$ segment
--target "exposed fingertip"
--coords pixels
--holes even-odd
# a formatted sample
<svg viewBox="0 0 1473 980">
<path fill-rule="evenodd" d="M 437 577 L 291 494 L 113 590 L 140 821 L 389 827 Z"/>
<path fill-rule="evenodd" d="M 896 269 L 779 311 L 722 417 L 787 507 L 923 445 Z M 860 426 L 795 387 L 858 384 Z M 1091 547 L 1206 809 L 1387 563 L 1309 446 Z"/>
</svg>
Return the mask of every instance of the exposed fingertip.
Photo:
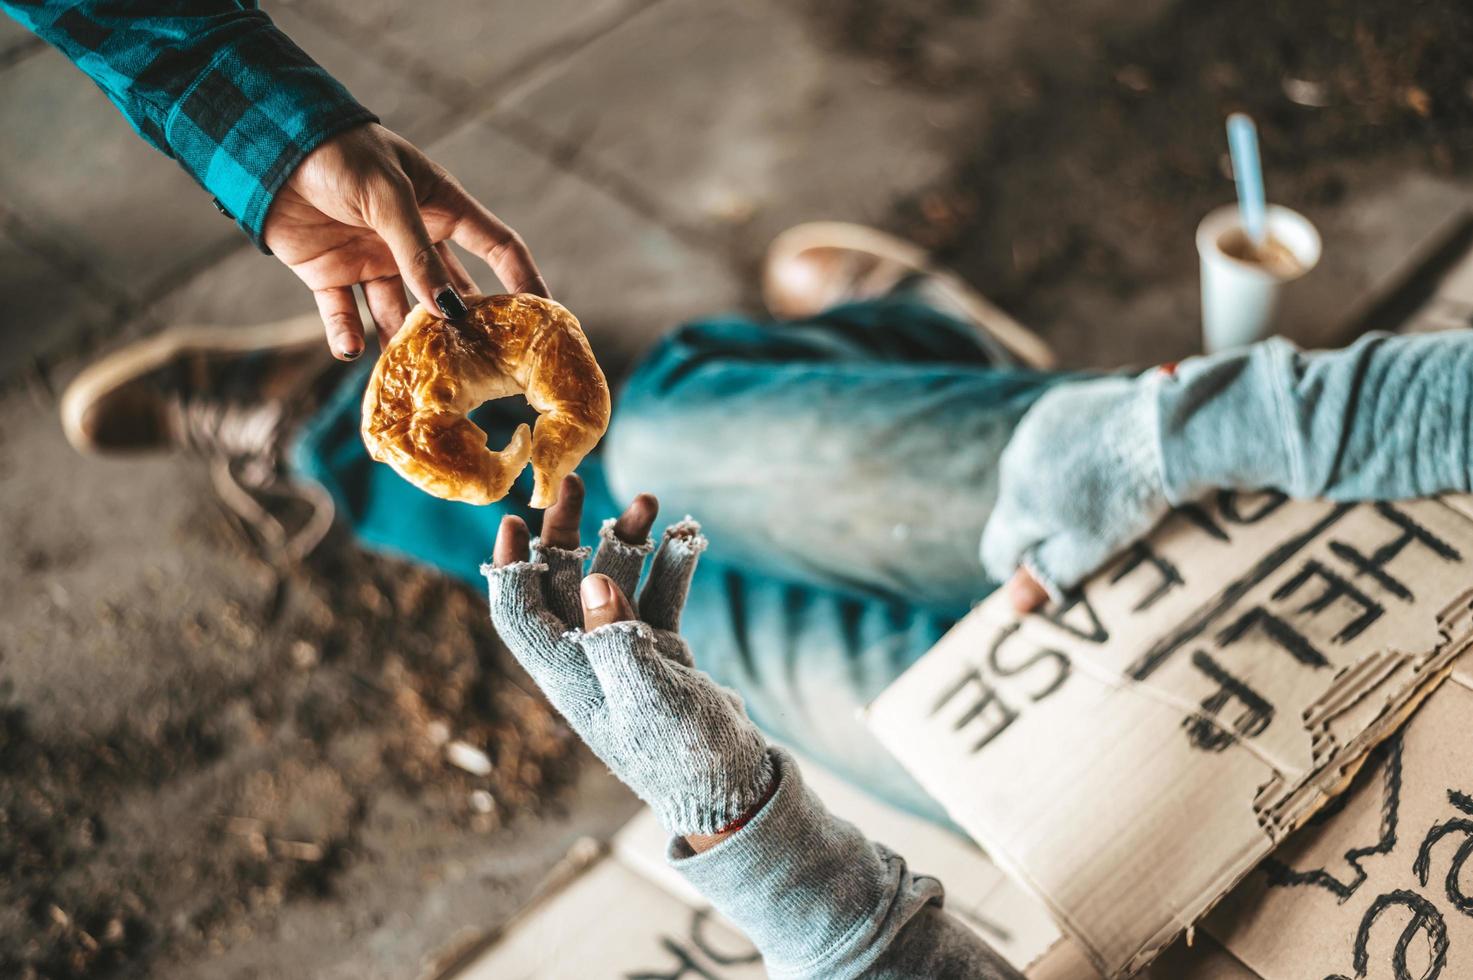
<svg viewBox="0 0 1473 980">
<path fill-rule="evenodd" d="M 494 549 L 493 560 L 495 566 L 500 567 L 528 559 L 530 555 L 530 534 L 526 524 L 518 515 L 506 515 L 501 520 Z"/>
<path fill-rule="evenodd" d="M 580 592 L 585 610 L 597 610 L 609 605 L 614 601 L 613 583 L 607 576 L 600 574 L 591 574 L 583 579 L 580 588 Z"/>
<path fill-rule="evenodd" d="M 614 524 L 614 534 L 626 543 L 641 543 L 648 538 L 658 513 L 658 501 L 652 494 L 642 493 L 638 494 Z"/>
<path fill-rule="evenodd" d="M 1014 610 L 1021 614 L 1032 612 L 1045 604 L 1049 598 L 1046 589 L 1025 569 L 1020 568 L 1014 573 L 1007 586 L 1008 595 Z"/>
<path fill-rule="evenodd" d="M 631 605 L 617 585 L 611 578 L 600 573 L 593 573 L 584 578 L 580 586 L 580 599 L 584 615 L 584 629 L 589 632 L 610 624 L 634 619 Z"/>
</svg>

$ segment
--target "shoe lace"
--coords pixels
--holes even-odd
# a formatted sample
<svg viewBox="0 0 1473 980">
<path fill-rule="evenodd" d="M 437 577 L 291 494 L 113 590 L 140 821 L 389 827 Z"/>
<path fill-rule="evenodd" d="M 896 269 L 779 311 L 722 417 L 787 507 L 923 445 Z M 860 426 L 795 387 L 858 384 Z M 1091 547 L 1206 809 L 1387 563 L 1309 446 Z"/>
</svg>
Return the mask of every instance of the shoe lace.
<svg viewBox="0 0 1473 980">
<path fill-rule="evenodd" d="M 279 456 L 287 417 L 284 405 L 278 401 L 247 404 L 181 399 L 173 404 L 176 428 L 181 444 L 210 458 L 212 483 L 223 504 L 239 518 L 269 552 L 294 563 L 314 551 L 331 528 L 335 509 L 331 496 L 320 486 L 283 479 Z M 293 532 L 261 502 L 270 498 L 300 500 L 310 505 L 311 517 Z"/>
<path fill-rule="evenodd" d="M 209 400 L 180 399 L 174 403 L 176 427 L 181 442 L 188 448 L 209 456 L 274 458 L 284 417 L 283 405 L 275 400 L 249 405 Z"/>
</svg>

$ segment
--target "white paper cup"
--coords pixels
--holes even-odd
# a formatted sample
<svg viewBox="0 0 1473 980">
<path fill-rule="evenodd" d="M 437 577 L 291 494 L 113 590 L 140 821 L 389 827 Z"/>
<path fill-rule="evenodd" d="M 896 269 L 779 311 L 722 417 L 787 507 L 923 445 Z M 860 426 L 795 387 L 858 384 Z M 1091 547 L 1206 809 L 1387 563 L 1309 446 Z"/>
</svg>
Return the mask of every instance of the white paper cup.
<svg viewBox="0 0 1473 980">
<path fill-rule="evenodd" d="M 1244 235 L 1237 205 L 1228 205 L 1211 211 L 1200 224 L 1195 238 L 1200 258 L 1203 337 L 1205 350 L 1210 353 L 1243 346 L 1271 336 L 1285 288 L 1311 270 L 1321 258 L 1322 242 L 1316 229 L 1305 217 L 1279 205 L 1268 205 L 1266 219 L 1268 235 L 1286 247 L 1300 268 L 1288 274 L 1236 257 L 1224 250 L 1224 244 Z"/>
</svg>

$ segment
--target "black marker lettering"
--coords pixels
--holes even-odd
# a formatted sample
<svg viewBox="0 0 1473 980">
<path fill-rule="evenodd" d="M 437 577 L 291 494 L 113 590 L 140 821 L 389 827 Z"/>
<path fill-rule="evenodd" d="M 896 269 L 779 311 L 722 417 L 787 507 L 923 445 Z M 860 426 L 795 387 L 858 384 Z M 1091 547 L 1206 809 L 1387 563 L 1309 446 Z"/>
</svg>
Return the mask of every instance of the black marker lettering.
<svg viewBox="0 0 1473 980">
<path fill-rule="evenodd" d="M 1173 512 L 1201 530 L 1214 539 L 1225 542 L 1230 540 L 1229 536 L 1212 518 L 1205 508 L 1197 504 L 1185 504 Z"/>
<path fill-rule="evenodd" d="M 1457 550 L 1390 504 L 1382 502 L 1374 505 L 1377 513 L 1402 531 L 1399 535 L 1379 547 L 1368 557 L 1349 544 L 1333 540 L 1329 546 L 1333 553 L 1355 569 L 1357 574 L 1371 577 L 1387 592 L 1408 603 L 1414 602 L 1415 596 L 1407 586 L 1384 570 L 1406 547 L 1414 542 L 1423 546 L 1445 561 L 1462 562 L 1462 556 Z"/>
<path fill-rule="evenodd" d="M 1352 897 L 1369 876 L 1362 863 L 1366 858 L 1390 854 L 1397 845 L 1402 774 L 1402 745 L 1400 735 L 1393 736 L 1370 752 L 1365 764 L 1354 778 L 1350 789 L 1339 795 L 1311 818 L 1309 826 L 1322 826 L 1343 811 L 1354 793 L 1367 791 L 1363 785 L 1378 770 L 1381 776 L 1381 820 L 1376 842 L 1347 849 L 1343 857 L 1353 873 L 1344 879 L 1337 877 L 1327 866 L 1299 871 L 1271 855 L 1261 866 L 1271 886 L 1280 887 L 1310 886 L 1322 888 L 1334 894 L 1341 903 Z"/>
<path fill-rule="evenodd" d="M 1278 491 L 1266 491 L 1255 493 L 1246 493 L 1228 490 L 1220 490 L 1217 495 L 1218 507 L 1226 521 L 1240 525 L 1251 525 L 1267 517 L 1288 501 L 1288 495 Z M 1260 502 L 1257 509 L 1245 514 L 1240 507 L 1240 502 L 1257 498 Z"/>
<path fill-rule="evenodd" d="M 1439 912 L 1429 901 L 1408 890 L 1397 890 L 1378 896 L 1364 915 L 1358 931 L 1353 951 L 1353 966 L 1358 978 L 1366 976 L 1369 968 L 1369 939 L 1371 930 L 1380 916 L 1390 908 L 1399 906 L 1411 910 L 1412 916 L 1405 926 L 1397 942 L 1393 956 L 1392 969 L 1395 980 L 1437 980 L 1445 966 L 1449 944 L 1445 922 Z M 1407 953 L 1412 941 L 1419 935 L 1425 935 L 1429 966 L 1419 979 L 1411 975 L 1407 961 Z"/>
<path fill-rule="evenodd" d="M 1356 506 L 1352 504 L 1341 504 L 1312 526 L 1289 539 L 1264 556 L 1242 577 L 1229 585 L 1177 632 L 1165 636 L 1140 657 L 1127 671 L 1132 680 L 1144 680 L 1176 653 L 1206 632 L 1218 618 L 1233 608 L 1251 589 L 1284 566 L 1297 553 L 1308 546 Z"/>
<path fill-rule="evenodd" d="M 1018 717 L 1018 713 L 1003 702 L 996 691 L 975 667 L 968 671 L 934 703 L 930 715 L 935 716 L 944 705 L 970 687 L 976 687 L 976 694 L 964 713 L 953 725 L 953 731 L 960 732 L 974 721 L 987 715 L 990 709 L 994 709 L 994 716 L 970 750 L 974 754 L 980 751 L 1011 724 Z"/>
<path fill-rule="evenodd" d="M 1344 598 L 1357 604 L 1363 610 L 1357 617 L 1345 625 L 1333 638 L 1335 642 L 1345 643 L 1359 635 L 1384 614 L 1385 608 L 1363 593 L 1348 581 L 1330 570 L 1316 560 L 1310 558 L 1296 575 L 1281 586 L 1273 595 L 1273 600 L 1284 600 L 1308 582 L 1311 577 L 1318 577 L 1326 584 L 1323 592 L 1300 607 L 1297 612 L 1316 615 L 1328 607 L 1337 599 Z"/>
<path fill-rule="evenodd" d="M 1001 630 L 988 652 L 988 664 L 999 677 L 1013 677 L 1042 662 L 1051 662 L 1055 664 L 1051 680 L 1038 691 L 1030 695 L 1035 704 L 1056 691 L 1069 676 L 1072 664 L 1067 655 L 1060 651 L 1046 648 L 1035 650 L 1018 664 L 1005 664 L 1000 656 L 1001 650 L 1007 640 L 1018 633 L 1020 626 L 1015 623 Z"/>
<path fill-rule="evenodd" d="M 711 909 L 695 910 L 690 922 L 690 942 L 718 966 L 746 965 L 758 962 L 762 954 L 748 943 L 745 947 L 734 952 L 726 953 L 720 952 L 713 947 L 705 934 L 705 927 L 711 918 Z"/>
<path fill-rule="evenodd" d="M 1183 723 L 1193 747 L 1212 752 L 1221 752 L 1240 738 L 1251 738 L 1265 730 L 1273 719 L 1274 709 L 1261 695 L 1225 670 L 1204 651 L 1199 650 L 1193 653 L 1192 662 L 1204 674 L 1218 684 L 1218 690 L 1201 701 L 1201 712 L 1188 717 Z M 1216 720 L 1229 703 L 1236 700 L 1244 707 L 1232 723 L 1230 731 L 1220 726 Z"/>
<path fill-rule="evenodd" d="M 1473 899 L 1463 891 L 1460 879 L 1464 865 L 1473 853 L 1473 821 L 1458 819 L 1434 826 L 1423 841 L 1413 866 L 1414 871 L 1421 885 L 1427 886 L 1430 874 L 1431 853 L 1436 844 L 1449 834 L 1463 834 L 1465 839 L 1454 855 L 1445 880 L 1445 891 L 1450 902 L 1463 914 L 1473 917 Z"/>
<path fill-rule="evenodd" d="M 1131 548 L 1116 571 L 1109 580 L 1112 585 L 1117 583 L 1143 564 L 1147 564 L 1154 568 L 1159 576 L 1160 582 L 1134 607 L 1133 612 L 1144 612 L 1174 588 L 1184 584 L 1179 570 L 1170 562 L 1156 554 L 1146 542 L 1139 542 Z"/>
<path fill-rule="evenodd" d="M 1044 618 L 1077 637 L 1096 644 L 1103 644 L 1109 641 L 1109 633 L 1101 622 L 1095 610 L 1081 591 L 1076 590 L 1066 596 L 1065 600 L 1055 609 L 1048 610 L 1043 613 Z M 1066 621 L 1072 611 L 1077 608 L 1082 608 L 1089 625 L 1076 625 Z"/>
<path fill-rule="evenodd" d="M 690 953 L 667 937 L 661 937 L 661 945 L 678 960 L 673 972 L 647 973 L 630 973 L 625 975 L 627 980 L 683 980 L 688 977 L 698 977 L 704 980 L 721 980 L 721 978 L 702 967 Z"/>
<path fill-rule="evenodd" d="M 1253 607 L 1218 634 L 1217 641 L 1221 647 L 1231 646 L 1256 627 L 1279 647 L 1287 652 L 1298 662 L 1316 668 L 1329 667 L 1329 661 L 1301 634 L 1291 626 L 1262 607 Z"/>
</svg>

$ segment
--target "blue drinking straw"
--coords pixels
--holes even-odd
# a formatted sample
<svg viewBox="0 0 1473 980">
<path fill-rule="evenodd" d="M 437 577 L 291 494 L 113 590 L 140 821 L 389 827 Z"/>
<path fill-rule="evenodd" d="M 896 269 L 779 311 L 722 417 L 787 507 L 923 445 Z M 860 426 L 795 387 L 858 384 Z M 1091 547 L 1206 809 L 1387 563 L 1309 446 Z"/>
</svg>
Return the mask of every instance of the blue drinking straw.
<svg viewBox="0 0 1473 980">
<path fill-rule="evenodd" d="M 1251 118 L 1242 113 L 1234 113 L 1227 118 L 1227 132 L 1233 171 L 1243 228 L 1255 246 L 1261 246 L 1265 241 L 1266 209 L 1264 185 L 1256 128 Z"/>
</svg>

